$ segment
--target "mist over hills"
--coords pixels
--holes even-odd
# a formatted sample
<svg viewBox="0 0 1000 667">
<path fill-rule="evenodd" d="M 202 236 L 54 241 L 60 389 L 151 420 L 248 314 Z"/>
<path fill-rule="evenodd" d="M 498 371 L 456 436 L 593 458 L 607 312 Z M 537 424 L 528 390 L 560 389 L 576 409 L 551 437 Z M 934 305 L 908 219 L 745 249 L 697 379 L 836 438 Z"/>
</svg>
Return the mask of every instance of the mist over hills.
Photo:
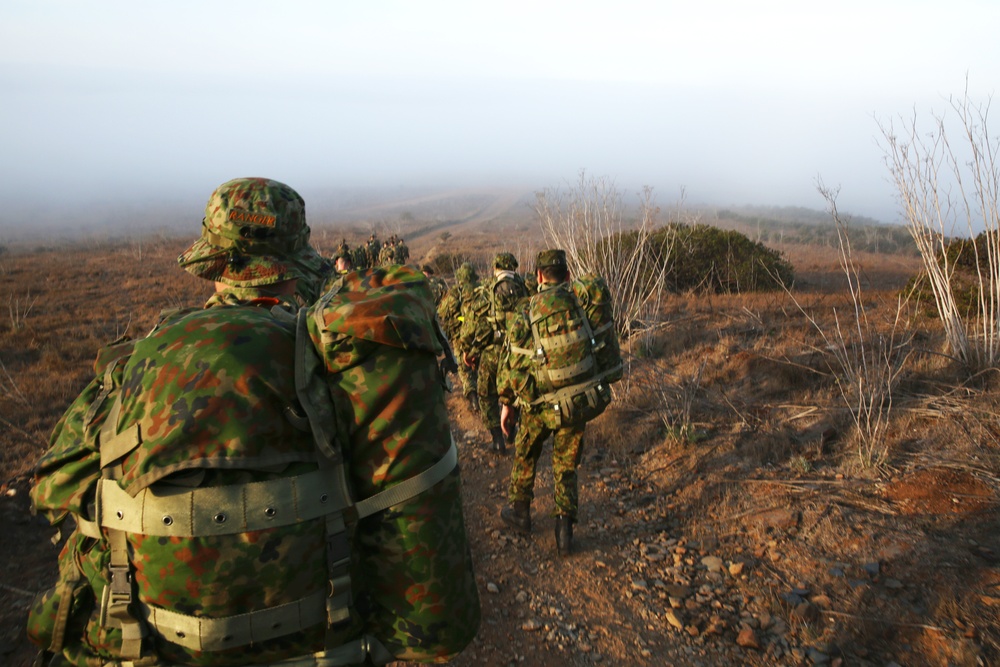
<svg viewBox="0 0 1000 667">
<path fill-rule="evenodd" d="M 447 228 L 453 233 L 486 225 L 493 229 L 520 226 L 538 221 L 534 208 L 538 191 L 521 187 L 474 188 L 391 187 L 337 188 L 300 189 L 305 200 L 308 220 L 313 228 L 342 229 L 356 233 L 400 233 L 413 238 Z M 0 242 L 8 244 L 81 239 L 137 238 L 150 235 L 185 236 L 196 234 L 205 204 L 205 193 L 180 193 L 173 197 L 147 198 L 126 197 L 77 203 L 52 198 L 25 205 L 8 207 L 0 212 Z M 761 238 L 780 239 L 805 226 L 831 226 L 829 212 L 801 207 L 732 205 L 721 207 L 705 204 L 681 205 L 661 202 L 660 222 L 665 224 L 674 218 L 737 229 Z M 844 214 L 857 227 L 897 227 L 874 219 Z M 634 210 L 638 199 L 624 192 L 625 217 Z M 765 234 L 765 229 L 779 232 Z"/>
</svg>

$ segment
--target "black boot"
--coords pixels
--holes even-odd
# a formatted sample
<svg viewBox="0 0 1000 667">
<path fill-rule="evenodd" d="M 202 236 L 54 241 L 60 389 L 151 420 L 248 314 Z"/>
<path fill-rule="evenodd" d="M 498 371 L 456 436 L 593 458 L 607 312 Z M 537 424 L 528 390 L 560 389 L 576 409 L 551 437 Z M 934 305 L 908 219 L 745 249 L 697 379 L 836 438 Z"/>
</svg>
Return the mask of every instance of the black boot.
<svg viewBox="0 0 1000 667">
<path fill-rule="evenodd" d="M 511 503 L 511 505 L 502 509 L 500 515 L 503 522 L 517 531 L 524 534 L 531 534 L 530 501 L 526 500 L 518 500 Z"/>
<path fill-rule="evenodd" d="M 507 452 L 505 438 L 501 426 L 490 428 L 490 432 L 492 439 L 492 451 L 497 454 L 502 455 L 506 455 Z"/>
<path fill-rule="evenodd" d="M 566 515 L 557 515 L 555 525 L 555 538 L 558 555 L 562 557 L 568 556 L 571 552 L 572 548 L 572 538 L 573 534 L 572 527 L 573 522 L 572 518 Z"/>
<path fill-rule="evenodd" d="M 466 395 L 466 397 L 470 411 L 474 413 L 478 413 L 480 409 L 479 406 L 479 398 L 477 392 L 474 391 Z"/>
</svg>

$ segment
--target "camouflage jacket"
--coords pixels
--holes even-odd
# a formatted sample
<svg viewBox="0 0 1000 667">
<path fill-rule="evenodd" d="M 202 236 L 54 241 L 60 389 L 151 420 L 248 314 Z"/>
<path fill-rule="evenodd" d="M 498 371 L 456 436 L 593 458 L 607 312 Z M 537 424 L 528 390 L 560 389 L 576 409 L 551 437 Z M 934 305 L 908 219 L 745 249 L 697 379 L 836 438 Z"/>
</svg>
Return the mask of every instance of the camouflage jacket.
<svg viewBox="0 0 1000 667">
<path fill-rule="evenodd" d="M 443 330 L 453 345 L 460 343 L 460 333 L 464 319 L 463 310 L 473 297 L 477 285 L 473 283 L 455 283 L 447 292 L 439 304 L 437 311 Z"/>
<path fill-rule="evenodd" d="M 143 419 L 142 437 L 154 449 L 122 459 L 120 485 L 152 484 L 151 475 L 181 474 L 195 484 L 233 484 L 247 472 L 201 465 L 235 450 L 265 475 L 316 468 L 317 451 L 310 434 L 285 413 L 295 404 L 295 305 L 251 290 L 228 289 L 213 296 L 203 309 L 175 311 L 166 315 L 146 339 L 103 349 L 97 376 L 67 411 L 54 430 L 50 448 L 37 467 L 32 505 L 57 525 L 70 514 L 87 518 L 103 468 L 98 424 L 109 420 L 108 391 L 120 391 L 120 425 Z M 451 447 L 442 376 L 435 359 L 442 349 L 432 329 L 434 314 L 427 284 L 415 271 L 354 272 L 300 318 L 318 355 L 307 391 L 327 408 L 320 420 L 342 450 L 349 488 L 356 498 L 368 498 L 433 466 Z M 336 630 L 339 642 L 368 635 L 376 637 L 396 660 L 440 660 L 454 654 L 472 639 L 478 626 L 479 607 L 461 510 L 458 470 L 454 468 L 442 481 L 417 498 L 360 520 L 355 528 L 349 578 L 355 601 L 349 622 Z M 173 553 L 165 541 L 129 544 L 141 603 L 172 606 L 196 615 L 219 616 L 235 606 L 253 609 L 268 595 L 269 606 L 327 586 L 323 531 L 304 524 L 284 541 L 301 547 L 303 539 L 316 541 L 310 548 L 287 550 L 265 541 L 229 552 L 207 537 L 198 552 Z M 61 577 L 79 568 L 71 604 L 85 616 L 72 622 L 59 650 L 71 664 L 89 664 L 98 655 L 115 658 L 121 630 L 106 630 L 95 606 L 105 588 L 108 549 L 77 531 L 72 534 L 60 563 Z M 185 653 L 177 645 L 157 639 L 156 652 L 165 660 L 187 664 L 253 664 L 321 650 L 328 638 L 322 623 L 288 639 L 265 641 L 219 655 Z M 43 647 L 53 641 L 33 608 L 28 635 Z M 212 349 L 240 346 L 242 353 L 212 356 Z M 248 434 L 255 450 L 231 449 Z M 155 601 L 141 598 L 151 584 L 158 593 Z M 268 564 L 266 578 L 252 564 L 255 560 Z M 253 399 L 261 391 L 272 398 L 260 404 Z M 188 369 L 175 364 L 190 353 Z"/>
</svg>

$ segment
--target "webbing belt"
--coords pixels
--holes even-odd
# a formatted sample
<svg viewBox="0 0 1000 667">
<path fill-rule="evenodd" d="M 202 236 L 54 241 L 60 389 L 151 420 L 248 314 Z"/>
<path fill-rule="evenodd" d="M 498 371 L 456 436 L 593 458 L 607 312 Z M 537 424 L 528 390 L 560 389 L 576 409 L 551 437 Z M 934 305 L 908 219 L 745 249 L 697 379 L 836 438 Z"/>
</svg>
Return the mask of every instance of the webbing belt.
<svg viewBox="0 0 1000 667">
<path fill-rule="evenodd" d="M 394 657 L 378 639 L 370 635 L 365 635 L 360 638 L 335 648 L 310 655 L 300 656 L 286 660 L 271 663 L 255 664 L 254 667 L 346 667 L 354 665 L 367 664 L 366 660 L 370 659 L 371 664 L 382 665 L 392 661 Z M 104 662 L 101 667 L 137 667 L 135 662 L 130 661 L 116 660 Z M 182 667 L 169 663 L 155 662 L 156 667 Z"/>
<path fill-rule="evenodd" d="M 232 616 L 214 618 L 193 616 L 144 604 L 137 605 L 144 619 L 168 641 L 192 650 L 203 651 L 217 651 L 262 642 L 299 631 L 326 621 L 326 591 L 321 590 L 289 603 Z"/>
<path fill-rule="evenodd" d="M 143 535 L 186 536 L 226 535 L 280 527 L 313 519 L 346 508 L 342 497 L 331 497 L 329 491 L 333 486 L 330 470 L 322 469 L 296 476 L 236 485 L 205 487 L 188 490 L 147 487 L 133 497 L 113 480 L 100 480 L 103 506 L 99 524 L 105 527 Z"/>
</svg>

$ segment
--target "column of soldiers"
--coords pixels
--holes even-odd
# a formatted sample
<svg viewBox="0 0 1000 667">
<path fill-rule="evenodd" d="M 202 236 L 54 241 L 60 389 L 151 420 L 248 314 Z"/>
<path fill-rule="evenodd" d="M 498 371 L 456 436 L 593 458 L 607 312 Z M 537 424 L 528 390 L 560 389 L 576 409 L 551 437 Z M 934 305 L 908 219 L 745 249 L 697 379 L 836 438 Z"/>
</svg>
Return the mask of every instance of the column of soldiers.
<svg viewBox="0 0 1000 667">
<path fill-rule="evenodd" d="M 379 266 L 402 265 L 406 264 L 410 256 L 409 249 L 404 240 L 394 234 L 383 244 L 373 232 L 366 243 L 351 249 L 344 238 L 341 242 L 332 257 L 333 262 L 342 259 L 349 263 L 349 269 L 361 270 Z"/>
</svg>

